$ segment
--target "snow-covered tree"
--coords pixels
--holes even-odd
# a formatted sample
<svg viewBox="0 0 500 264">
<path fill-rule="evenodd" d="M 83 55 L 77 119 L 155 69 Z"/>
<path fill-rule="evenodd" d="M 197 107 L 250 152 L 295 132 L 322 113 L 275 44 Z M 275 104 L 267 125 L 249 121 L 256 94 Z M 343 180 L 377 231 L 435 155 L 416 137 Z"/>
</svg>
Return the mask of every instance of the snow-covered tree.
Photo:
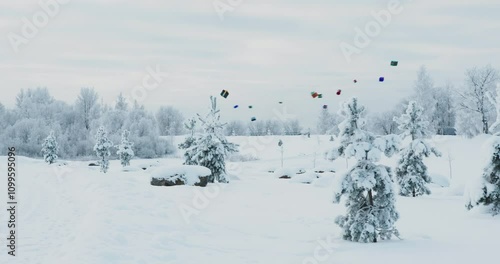
<svg viewBox="0 0 500 264">
<path fill-rule="evenodd" d="M 493 144 L 493 149 L 490 162 L 484 170 L 482 177 L 482 192 L 476 201 L 469 201 L 466 206 L 469 210 L 473 207 L 479 205 L 489 206 L 492 214 L 495 215 L 500 213 L 500 138 L 496 137 Z"/>
<path fill-rule="evenodd" d="M 120 93 L 116 100 L 115 105 L 115 110 L 123 111 L 127 111 L 128 109 L 128 104 L 127 99 L 122 95 L 124 94 Z"/>
<path fill-rule="evenodd" d="M 190 133 L 185 139 L 183 143 L 178 144 L 179 149 L 184 149 L 185 151 L 184 156 L 185 160 L 184 164 L 187 165 L 195 165 L 197 164 L 195 160 L 192 160 L 193 155 L 194 155 L 192 147 L 195 141 L 196 140 L 194 135 L 196 123 L 196 119 L 189 119 L 185 122 L 184 126 Z"/>
<path fill-rule="evenodd" d="M 76 107 L 78 111 L 86 129 L 90 130 L 91 125 L 91 121 L 98 116 L 99 110 L 99 106 L 98 99 L 99 97 L 95 89 L 91 88 L 82 88 L 76 102 Z"/>
<path fill-rule="evenodd" d="M 58 158 L 58 154 L 59 148 L 54 133 L 54 131 L 51 131 L 48 137 L 47 137 L 42 145 L 42 154 L 43 152 L 45 162 L 49 163 L 50 164 L 55 163 Z"/>
<path fill-rule="evenodd" d="M 283 123 L 283 128 L 285 135 L 300 135 L 302 130 L 302 127 L 301 127 L 298 119 L 293 119 L 289 120 L 285 120 Z"/>
<path fill-rule="evenodd" d="M 455 90 L 452 84 L 448 83 L 444 88 L 435 88 L 436 108 L 433 119 L 436 123 L 437 130 L 437 134 L 444 135 L 451 129 L 455 128 L 456 120 L 456 110 L 454 97 L 452 91 Z"/>
<path fill-rule="evenodd" d="M 372 115 L 372 116 L 367 124 L 371 131 L 381 135 L 386 135 L 395 134 L 397 131 L 397 125 L 393 120 L 394 116 L 400 114 L 395 110 L 390 110 L 392 111 L 388 111 Z"/>
<path fill-rule="evenodd" d="M 94 147 L 94 150 L 99 159 L 100 166 L 101 168 L 101 172 L 102 172 L 106 173 L 109 168 L 109 157 L 111 154 L 111 148 L 113 147 L 113 143 L 108 139 L 107 133 L 104 127 L 101 126 L 97 132 L 96 137 L 95 135 L 96 143 Z"/>
<path fill-rule="evenodd" d="M 330 113 L 328 109 L 322 109 L 319 116 L 317 123 L 317 132 L 321 135 L 329 134 L 333 133 L 337 133 L 339 132 L 335 130 L 338 130 L 336 125 L 338 124 L 337 116 L 334 114 Z"/>
<path fill-rule="evenodd" d="M 334 193 L 334 203 L 339 203 L 342 196 L 346 197 L 347 215 L 337 217 L 335 221 L 343 230 L 343 239 L 358 242 L 377 242 L 378 238 L 383 239 L 389 239 L 394 235 L 398 236 L 398 232 L 394 225 L 400 216 L 395 207 L 395 193 L 393 187 L 392 173 L 389 167 L 377 164 L 383 153 L 388 157 L 393 155 L 399 147 L 399 137 L 392 135 L 378 137 L 364 129 L 365 123 L 363 116 L 365 108 L 358 104 L 357 97 L 343 103 L 338 114 L 345 119 L 339 124 L 340 132 L 337 144 L 329 154 L 329 159 L 333 160 L 339 157 L 354 157 L 358 162 L 346 173 L 339 178 L 339 182 Z"/>
<path fill-rule="evenodd" d="M 459 104 L 462 109 L 468 112 L 475 112 L 477 113 L 482 125 L 482 133 L 487 134 L 489 133 L 489 124 L 494 118 L 492 111 L 493 107 L 487 97 L 494 89 L 494 85 L 500 78 L 497 70 L 490 65 L 483 68 L 473 68 L 466 71 L 466 86 L 464 90 L 459 92 L 460 98 L 461 100 Z"/>
<path fill-rule="evenodd" d="M 134 152 L 132 148 L 134 144 L 134 143 L 130 142 L 129 137 L 130 133 L 128 130 L 124 130 L 122 133 L 121 143 L 118 147 L 117 155 L 119 156 L 121 163 L 122 167 L 128 166 L 130 165 L 130 161 L 134 156 Z"/>
<path fill-rule="evenodd" d="M 246 129 L 245 124 L 241 121 L 237 120 L 239 121 L 230 121 L 225 127 L 225 135 L 230 136 L 241 136 L 246 135 Z"/>
<path fill-rule="evenodd" d="M 181 135 L 183 132 L 183 128 L 184 118 L 181 112 L 175 108 L 171 106 L 162 106 L 156 113 L 156 119 L 158 123 L 160 130 L 160 134 L 163 136 L 168 136 Z"/>
<path fill-rule="evenodd" d="M 203 131 L 196 139 L 191 147 L 187 151 L 192 155 L 191 160 L 195 162 L 195 164 L 207 167 L 211 170 L 212 174 L 208 181 L 209 182 L 216 182 L 228 183 L 229 179 L 226 174 L 225 159 L 229 153 L 238 151 L 238 145 L 228 142 L 224 135 L 224 124 L 220 122 L 220 110 L 217 110 L 216 97 L 211 96 L 211 108 L 205 119 L 198 114 L 199 119 L 202 125 Z"/>
<path fill-rule="evenodd" d="M 400 118 L 395 117 L 394 120 L 399 125 L 399 129 L 403 132 L 403 137 L 411 137 L 411 142 L 401 150 L 401 154 L 396 171 L 396 175 L 397 181 L 400 187 L 400 195 L 416 197 L 425 194 L 430 194 L 430 189 L 425 185 L 431 182 L 431 178 L 428 174 L 427 168 L 423 161 L 423 157 L 428 157 L 432 154 L 437 156 L 441 156 L 440 152 L 430 145 L 425 139 L 428 134 L 427 130 L 428 122 L 423 119 L 423 110 L 414 100 L 409 103 L 405 114 L 402 114 Z"/>
<path fill-rule="evenodd" d="M 437 120 L 434 119 L 436 110 L 437 100 L 438 100 L 435 95 L 436 91 L 433 80 L 428 72 L 426 66 L 422 65 L 419 70 L 417 74 L 417 78 L 414 83 L 415 100 L 419 105 L 423 106 L 423 115 L 425 119 L 429 121 L 429 127 L 433 134 L 437 131 Z"/>
<path fill-rule="evenodd" d="M 488 94 L 488 98 L 493 105 L 495 106 L 496 110 L 496 121 L 490 126 L 489 131 L 497 135 L 500 133 L 500 107 L 500 83 L 497 83 L 496 90 L 496 97 L 494 98 L 491 94 L 491 93 Z"/>
</svg>

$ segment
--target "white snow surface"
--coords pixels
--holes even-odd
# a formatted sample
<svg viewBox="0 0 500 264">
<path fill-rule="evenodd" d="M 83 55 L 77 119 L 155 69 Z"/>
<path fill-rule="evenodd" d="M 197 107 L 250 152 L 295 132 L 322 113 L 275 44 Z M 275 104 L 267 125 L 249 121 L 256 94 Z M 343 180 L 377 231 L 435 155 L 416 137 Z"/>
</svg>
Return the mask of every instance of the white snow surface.
<svg viewBox="0 0 500 264">
<path fill-rule="evenodd" d="M 174 166 L 163 166 L 155 168 L 151 173 L 151 178 L 162 179 L 168 179 L 174 177 L 180 177 L 186 180 L 186 185 L 193 185 L 199 182 L 199 177 L 202 177 L 211 175 L 211 171 L 207 168 L 202 166 L 192 165 L 178 165 Z"/>
<path fill-rule="evenodd" d="M 428 196 L 413 198 L 398 197 L 396 206 L 401 216 L 396 225 L 400 232 L 402 240 L 395 239 L 374 244 L 351 243 L 341 239 L 341 230 L 334 222 L 335 217 L 345 213 L 344 204 L 332 204 L 334 186 L 348 166 L 355 165 L 353 160 L 341 159 L 331 162 L 313 156 L 318 148 L 317 137 L 275 137 L 259 140 L 265 143 L 251 149 L 260 159 L 255 161 L 227 163 L 228 173 L 241 179 L 227 184 L 210 184 L 205 188 L 191 186 L 163 187 L 150 186 L 150 172 L 144 170 L 123 172 L 119 160 L 111 160 L 109 172 L 104 174 L 87 166 L 89 162 L 67 161 L 49 165 L 41 160 L 18 157 L 17 195 L 18 199 L 17 257 L 7 255 L 7 216 L 5 209 L 0 210 L 0 236 L 4 240 L 0 256 L 0 264 L 57 264 L 160 263 L 301 264 L 307 263 L 378 264 L 401 264 L 443 263 L 447 264 L 496 263 L 498 259 L 498 239 L 494 234 L 500 234 L 500 216 L 493 217 L 476 207 L 471 213 L 465 209 L 464 190 L 466 183 L 480 177 L 489 153 L 482 153 L 482 145 L 491 137 L 485 136 L 469 139 L 448 136 L 434 137 L 432 141 L 444 156 L 424 159 L 430 174 L 450 178 L 448 154 L 451 153 L 453 170 L 449 187 L 430 186 L 433 193 Z M 267 172 L 267 167 L 280 167 L 281 153 L 276 143 L 280 138 L 286 144 L 284 166 L 302 167 L 312 171 L 315 166 L 334 166 L 336 173 L 323 174 L 311 184 L 299 184 L 277 179 Z M 0 182 L 0 203 L 7 206 L 7 179 Z M 161 165 L 181 165 L 183 160 L 176 158 L 159 159 Z M 380 162 L 394 168 L 398 159 L 396 155 L 391 158 L 382 158 Z M 248 142 L 246 137 L 228 137 L 229 141 L 238 144 Z M 0 157 L 0 171 L 7 172 L 7 157 Z M 131 160 L 131 166 L 137 168 L 139 164 L 152 164 L 147 160 Z M 328 136 L 321 136 L 321 145 L 331 144 Z M 184 137 L 176 137 L 176 143 L 181 142 Z"/>
</svg>

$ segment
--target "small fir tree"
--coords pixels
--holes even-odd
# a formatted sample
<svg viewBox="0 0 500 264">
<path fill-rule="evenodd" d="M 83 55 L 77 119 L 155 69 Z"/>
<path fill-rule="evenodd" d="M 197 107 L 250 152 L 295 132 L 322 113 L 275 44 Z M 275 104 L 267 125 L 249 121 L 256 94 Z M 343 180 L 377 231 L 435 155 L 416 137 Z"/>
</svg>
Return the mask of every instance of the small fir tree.
<svg viewBox="0 0 500 264">
<path fill-rule="evenodd" d="M 113 143 L 108 139 L 106 130 L 101 126 L 97 132 L 96 137 L 95 135 L 96 143 L 94 147 L 94 150 L 99 159 L 100 166 L 101 168 L 101 172 L 107 173 L 106 172 L 108 171 L 109 167 L 109 158 L 111 155 L 111 148 L 113 147 Z"/>
<path fill-rule="evenodd" d="M 430 189 L 425 185 L 431 182 L 431 178 L 428 174 L 427 168 L 423 161 L 423 157 L 428 157 L 432 154 L 441 157 L 441 153 L 429 144 L 425 139 L 427 135 L 427 129 L 428 123 L 422 119 L 423 109 L 418 106 L 416 102 L 412 101 L 408 105 L 406 112 L 398 118 L 394 117 L 394 121 L 398 123 L 400 131 L 403 131 L 402 137 L 411 137 L 411 142 L 401 150 L 401 154 L 396 171 L 396 175 L 397 181 L 400 187 L 399 194 L 403 196 L 418 196 L 431 193 Z"/>
<path fill-rule="evenodd" d="M 229 179 L 226 174 L 225 159 L 229 153 L 238 152 L 238 145 L 228 142 L 223 133 L 224 124 L 220 122 L 220 115 L 216 105 L 216 98 L 212 96 L 211 99 L 211 108 L 205 119 L 198 114 L 199 119 L 202 124 L 203 129 L 203 133 L 198 136 L 188 150 L 191 156 L 191 161 L 198 165 L 204 166 L 210 169 L 212 173 L 207 182 L 215 182 L 228 183 Z"/>
<path fill-rule="evenodd" d="M 131 160 L 134 156 L 134 152 L 132 148 L 134 144 L 129 139 L 130 133 L 128 130 L 124 130 L 122 133 L 121 143 L 118 147 L 117 155 L 119 156 L 121 163 L 122 167 L 129 166 L 130 166 L 130 162 Z"/>
<path fill-rule="evenodd" d="M 365 108 L 359 105 L 356 97 L 344 102 L 339 113 L 345 119 L 339 125 L 340 132 L 334 148 L 329 154 L 329 159 L 333 160 L 342 157 L 348 158 L 353 156 L 358 162 L 346 173 L 342 175 L 334 193 L 334 203 L 339 203 L 342 197 L 346 197 L 347 215 L 337 217 L 335 221 L 343 230 L 343 239 L 358 242 L 377 242 L 378 238 L 383 239 L 389 239 L 394 235 L 398 236 L 398 232 L 394 225 L 400 216 L 395 207 L 395 193 L 393 189 L 393 182 L 390 168 L 376 163 L 381 157 L 382 153 L 389 157 L 397 151 L 399 143 L 399 137 L 392 135 L 381 137 L 377 137 L 373 134 L 363 129 L 365 122 L 363 116 Z"/>
<path fill-rule="evenodd" d="M 493 149 L 491 155 L 491 159 L 489 163 L 484 170 L 482 177 L 482 184 L 481 193 L 476 201 L 469 201 L 466 207 L 470 210 L 475 206 L 480 205 L 489 206 L 489 209 L 492 215 L 496 215 L 500 213 L 500 138 L 496 137 L 493 144 Z"/>
<path fill-rule="evenodd" d="M 192 149 L 191 148 L 196 140 L 194 135 L 196 123 L 196 121 L 193 117 L 193 119 L 188 119 L 184 124 L 185 127 L 190 133 L 185 139 L 183 143 L 178 144 L 179 149 L 181 149 L 185 150 L 184 157 L 184 165 L 197 165 L 196 161 L 192 159 L 192 158 L 194 154 Z"/>
<path fill-rule="evenodd" d="M 42 154 L 43 152 L 45 162 L 51 164 L 56 162 L 58 158 L 58 153 L 59 149 L 57 141 L 53 131 L 51 131 L 48 137 L 47 137 L 42 145 Z"/>
</svg>

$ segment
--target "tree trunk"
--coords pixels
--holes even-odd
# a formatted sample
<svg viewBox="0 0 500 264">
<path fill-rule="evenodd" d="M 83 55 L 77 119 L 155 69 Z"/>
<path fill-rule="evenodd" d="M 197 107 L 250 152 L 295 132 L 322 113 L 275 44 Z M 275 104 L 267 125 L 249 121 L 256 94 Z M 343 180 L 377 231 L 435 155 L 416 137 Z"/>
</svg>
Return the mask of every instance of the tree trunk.
<svg viewBox="0 0 500 264">
<path fill-rule="evenodd" d="M 482 115 L 483 129 L 483 133 L 485 134 L 489 134 L 489 130 L 488 121 L 486 117 L 486 115 L 484 112 Z"/>
<path fill-rule="evenodd" d="M 368 192 L 369 204 L 371 206 L 375 205 L 373 203 L 373 196 L 371 188 Z"/>
<path fill-rule="evenodd" d="M 369 204 L 373 209 L 373 196 L 371 188 L 368 192 Z M 376 243 L 377 241 L 377 234 L 375 233 L 373 241 L 374 242 Z"/>
</svg>

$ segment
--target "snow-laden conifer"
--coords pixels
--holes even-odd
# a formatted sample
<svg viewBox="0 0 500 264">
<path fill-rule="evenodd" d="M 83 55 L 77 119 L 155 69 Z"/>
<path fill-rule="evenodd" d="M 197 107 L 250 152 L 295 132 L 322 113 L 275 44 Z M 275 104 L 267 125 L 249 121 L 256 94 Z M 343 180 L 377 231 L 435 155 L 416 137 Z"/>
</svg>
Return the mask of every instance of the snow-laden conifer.
<svg viewBox="0 0 500 264">
<path fill-rule="evenodd" d="M 53 131 L 51 131 L 48 137 L 47 137 L 42 145 L 42 154 L 43 152 L 45 162 L 51 164 L 56 162 L 58 158 L 58 153 L 59 149 L 57 141 Z"/>
<path fill-rule="evenodd" d="M 392 235 L 399 235 L 394 225 L 400 216 L 395 207 L 395 193 L 393 187 L 392 173 L 389 167 L 377 163 L 383 154 L 391 157 L 399 147 L 399 137 L 393 135 L 378 137 L 364 129 L 365 123 L 363 116 L 365 108 L 358 104 L 357 98 L 352 98 L 341 106 L 339 113 L 344 119 L 339 125 L 339 137 L 334 148 L 329 154 L 329 158 L 333 160 L 339 157 L 349 158 L 354 157 L 358 162 L 346 173 L 340 177 L 334 193 L 334 203 L 339 203 L 342 197 L 346 197 L 347 215 L 337 217 L 336 222 L 343 230 L 343 239 L 358 242 L 375 242 L 379 239 L 390 239 Z"/>
<path fill-rule="evenodd" d="M 128 130 L 124 130 L 122 133 L 121 143 L 118 147 L 117 155 L 119 156 L 121 163 L 122 167 L 128 166 L 130 165 L 130 161 L 135 156 L 134 152 L 132 148 L 134 144 L 129 139 L 130 133 Z"/>
<path fill-rule="evenodd" d="M 490 161 L 484 170 L 481 180 L 481 192 L 474 196 L 472 200 L 470 198 L 466 206 L 469 210 L 478 205 L 483 205 L 489 207 L 489 211 L 494 215 L 500 214 L 500 137 L 496 137 L 493 141 L 493 143 Z"/>
<path fill-rule="evenodd" d="M 416 102 L 412 101 L 408 104 L 406 112 L 399 117 L 395 117 L 394 120 L 399 125 L 399 129 L 403 132 L 402 136 L 411 140 L 401 151 L 401 153 L 396 170 L 396 175 L 397 181 L 400 187 L 399 194 L 405 196 L 410 196 L 414 197 L 426 194 L 430 194 L 430 190 L 425 184 L 432 182 L 427 170 L 427 166 L 423 162 L 423 158 L 428 157 L 432 154 L 437 156 L 441 156 L 440 152 L 430 145 L 425 138 L 427 135 L 427 130 L 428 122 L 422 119 L 423 113 L 422 108 L 418 106 Z"/>
<path fill-rule="evenodd" d="M 111 148 L 113 147 L 113 143 L 108 139 L 107 134 L 105 128 L 101 126 L 98 130 L 95 137 L 96 141 L 96 143 L 94 147 L 94 150 L 99 160 L 101 171 L 102 172 L 106 173 L 108 171 L 109 167 L 109 158 L 111 154 Z"/>
<path fill-rule="evenodd" d="M 220 120 L 220 110 L 217 109 L 216 101 L 216 97 L 211 97 L 211 105 L 210 112 L 204 117 L 198 115 L 203 131 L 194 141 L 187 151 L 191 157 L 190 161 L 197 165 L 205 166 L 211 170 L 212 174 L 209 179 L 209 182 L 221 182 L 226 183 L 230 181 L 226 174 L 226 166 L 225 159 L 230 152 L 238 152 L 238 145 L 228 142 L 223 132 L 224 124 Z"/>
</svg>

